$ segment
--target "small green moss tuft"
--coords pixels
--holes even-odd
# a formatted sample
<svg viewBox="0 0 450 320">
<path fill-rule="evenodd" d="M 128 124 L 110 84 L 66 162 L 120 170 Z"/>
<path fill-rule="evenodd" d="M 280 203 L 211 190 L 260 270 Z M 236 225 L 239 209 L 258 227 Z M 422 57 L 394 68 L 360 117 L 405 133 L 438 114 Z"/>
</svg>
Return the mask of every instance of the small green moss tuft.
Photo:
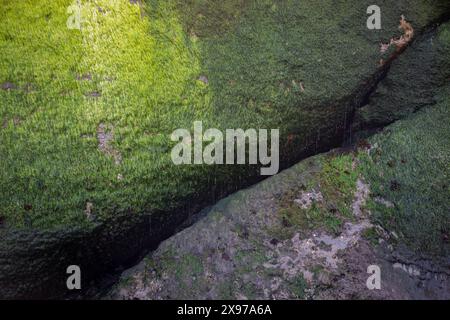
<svg viewBox="0 0 450 320">
<path fill-rule="evenodd" d="M 290 281 L 289 286 L 289 287 L 292 293 L 296 298 L 301 300 L 305 299 L 306 295 L 306 291 L 308 288 L 308 284 L 307 282 L 301 274 Z"/>
</svg>

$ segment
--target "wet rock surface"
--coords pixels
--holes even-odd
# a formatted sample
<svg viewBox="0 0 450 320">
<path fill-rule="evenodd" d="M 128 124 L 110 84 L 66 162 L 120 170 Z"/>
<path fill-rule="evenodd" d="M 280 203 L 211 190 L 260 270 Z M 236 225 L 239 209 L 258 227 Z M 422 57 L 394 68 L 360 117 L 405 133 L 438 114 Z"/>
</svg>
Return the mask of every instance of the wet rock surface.
<svg viewBox="0 0 450 320">
<path fill-rule="evenodd" d="M 286 34 L 274 32 L 271 40 L 283 44 L 272 53 L 274 57 L 273 75 L 266 68 L 267 57 L 263 53 L 273 49 L 256 38 L 249 41 L 248 27 L 253 21 L 247 19 L 237 33 L 227 39 L 230 50 L 224 53 L 214 34 L 198 32 L 205 20 L 199 18 L 189 30 L 213 44 L 205 51 L 204 74 L 197 79 L 213 91 L 216 101 L 229 103 L 231 117 L 225 127 L 243 126 L 238 108 L 255 108 L 252 125 L 257 126 L 266 116 L 276 120 L 263 125 L 284 125 L 290 133 L 282 152 L 283 168 L 301 159 L 340 145 L 346 136 L 355 108 L 359 107 L 375 87 L 386 71 L 378 65 L 378 42 L 380 38 L 388 39 L 394 35 L 401 13 L 412 24 L 419 35 L 448 11 L 445 2 L 407 1 L 397 3 L 385 13 L 390 26 L 379 33 L 367 33 L 364 23 L 359 24 L 359 12 L 367 7 L 366 3 L 358 3 L 361 8 L 349 10 L 343 2 L 339 7 L 338 14 L 330 20 L 326 15 L 336 12 L 329 2 L 318 9 L 305 4 L 305 10 L 320 17 L 318 26 L 306 25 L 304 18 L 287 6 L 271 7 L 268 16 L 264 13 L 263 25 L 285 25 Z M 300 210 L 323 205 L 318 189 L 307 189 L 308 175 L 320 170 L 320 163 L 302 169 L 305 173 L 292 170 L 273 178 L 250 190 L 253 194 L 243 206 L 239 197 L 247 198 L 246 193 L 239 193 L 215 206 L 205 218 L 165 243 L 152 255 L 136 278 L 137 284 L 112 295 L 118 297 L 161 298 L 184 297 L 218 297 L 245 298 L 258 297 L 291 298 L 314 297 L 316 283 L 330 284 L 340 265 L 339 251 L 353 247 L 359 240 L 367 222 L 364 212 L 338 220 L 329 220 L 334 231 L 309 228 L 295 230 L 295 223 L 310 223 L 310 217 L 293 223 L 287 213 L 279 214 L 287 203 L 277 198 L 294 190 L 296 195 L 287 202 L 289 208 L 300 205 Z M 73 230 L 44 231 L 32 228 L 31 217 L 23 230 L 0 230 L 0 297 L 54 297 L 66 294 L 64 278 L 66 265 L 77 263 L 85 266 L 87 281 L 92 280 L 107 272 L 119 269 L 172 233 L 196 208 L 189 206 L 193 201 L 204 206 L 215 199 L 252 183 L 253 174 L 236 170 L 227 175 L 234 181 L 214 188 L 202 185 L 201 197 L 178 199 L 177 210 L 145 214 L 141 216 L 127 215 L 119 217 L 129 223 L 120 226 L 113 218 L 98 225 Z M 98 149 L 113 158 L 117 166 L 122 163 L 122 155 L 113 147 L 111 130 L 100 124 L 97 131 Z M 357 113 L 355 130 L 386 123 L 398 116 L 385 119 L 376 108 L 364 113 L 364 107 Z M 97 204 L 88 205 L 85 201 L 79 213 L 91 220 Z M 89 91 L 86 96 L 92 104 L 106 97 L 102 91 Z M 4 82 L 1 93 L 16 94 L 16 85 L 12 82 Z M 430 55 L 422 51 L 413 59 L 427 61 L 442 51 Z M 309 28 L 310 38 L 304 34 L 292 40 L 298 27 Z M 272 102 L 272 92 L 263 90 L 268 84 L 277 90 L 277 100 Z M 243 67 L 238 70 L 227 70 L 228 60 Z M 81 76 L 78 82 L 90 82 L 90 76 Z M 178 196 L 179 192 L 165 188 L 165 192 Z M 99 256 L 104 262 L 96 264 L 91 261 Z M 329 268 L 325 273 L 313 269 L 317 263 L 317 269 Z M 298 20 L 301 25 L 293 27 L 291 23 Z M 123 174 L 119 173 L 116 180 L 123 181 Z M 323 32 L 330 25 L 333 33 Z M 338 208 L 329 208 L 330 212 L 339 212 Z M 163 199 L 171 197 L 157 193 Z M 298 180 L 305 179 L 305 183 L 297 184 Z M 373 118 L 384 118 L 377 123 Z M 227 64 L 217 65 L 223 59 Z M 315 195 L 305 199 L 307 193 Z M 402 68 L 410 66 L 406 61 Z M 21 122 L 13 120 L 15 126 Z M 202 172 L 195 177 L 201 179 Z"/>
</svg>

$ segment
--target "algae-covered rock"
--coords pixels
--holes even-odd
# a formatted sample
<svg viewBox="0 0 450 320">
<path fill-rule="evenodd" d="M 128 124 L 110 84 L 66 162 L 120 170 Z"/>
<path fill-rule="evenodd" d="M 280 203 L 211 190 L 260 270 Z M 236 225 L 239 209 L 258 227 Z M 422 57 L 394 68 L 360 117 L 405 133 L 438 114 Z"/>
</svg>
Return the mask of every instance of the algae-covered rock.
<svg viewBox="0 0 450 320">
<path fill-rule="evenodd" d="M 275 176 L 247 189 L 234 194 L 216 204 L 196 223 L 165 241 L 139 264 L 123 273 L 120 279 L 106 297 L 110 299 L 442 299 L 449 299 L 450 280 L 448 271 L 450 216 L 448 193 L 450 151 L 446 143 L 450 137 L 449 86 L 445 87 L 435 96 L 436 104 L 388 127 L 358 148 L 337 150 L 309 158 Z M 380 290 L 368 290 L 367 284 L 369 267 L 380 267 L 382 277 Z"/>
<path fill-rule="evenodd" d="M 381 127 L 404 117 L 426 106 L 433 105 L 436 101 L 435 96 L 442 86 L 447 84 L 450 73 L 450 28 L 448 23 L 441 26 L 437 30 L 431 30 L 420 36 L 402 56 L 402 58 L 393 62 L 386 77 L 381 81 L 376 90 L 370 97 L 367 104 L 356 111 L 353 127 L 354 130 Z"/>
<path fill-rule="evenodd" d="M 368 30 L 366 25 L 368 1 L 323 1 L 319 3 L 299 1 L 219 1 L 89 1 L 47 0 L 39 3 L 6 1 L 1 7 L 0 44 L 2 51 L 0 58 L 0 184 L 0 297 L 46 298 L 66 294 L 65 273 L 68 264 L 81 264 L 85 288 L 99 275 L 127 263 L 142 251 L 168 235 L 190 214 L 236 190 L 261 179 L 258 166 L 237 166 L 175 165 L 169 156 L 173 145 L 169 135 L 177 128 L 192 129 L 194 121 L 202 121 L 205 128 L 280 129 L 280 161 L 283 168 L 305 157 L 339 145 L 345 138 L 355 109 L 361 106 L 389 66 L 380 64 L 380 43 L 402 35 L 398 27 L 402 14 L 418 36 L 431 25 L 445 17 L 449 10 L 448 1 L 415 0 L 411 1 L 378 1 L 382 11 L 382 30 Z"/>
<path fill-rule="evenodd" d="M 208 299 L 448 299 L 450 284 L 448 269 L 450 220 L 449 193 L 449 171 L 450 155 L 448 146 L 449 134 L 449 84 L 447 80 L 448 34 L 448 22 L 415 43 L 402 59 L 396 61 L 370 101 L 379 107 L 380 124 L 385 124 L 418 110 L 425 105 L 430 106 L 386 128 L 366 141 L 361 141 L 358 149 L 337 151 L 307 159 L 287 170 L 249 189 L 233 195 L 212 207 L 205 218 L 162 243 L 159 248 L 135 267 L 123 273 L 121 279 L 111 291 L 107 298 L 120 299 L 178 299 L 183 298 Z M 383 274 L 381 290 L 366 290 L 367 267 L 378 265 Z M 428 76 L 417 74 L 423 66 L 427 67 Z M 423 48 L 418 50 L 422 59 L 415 58 L 413 48 Z M 416 79 L 424 81 L 420 86 Z"/>
</svg>

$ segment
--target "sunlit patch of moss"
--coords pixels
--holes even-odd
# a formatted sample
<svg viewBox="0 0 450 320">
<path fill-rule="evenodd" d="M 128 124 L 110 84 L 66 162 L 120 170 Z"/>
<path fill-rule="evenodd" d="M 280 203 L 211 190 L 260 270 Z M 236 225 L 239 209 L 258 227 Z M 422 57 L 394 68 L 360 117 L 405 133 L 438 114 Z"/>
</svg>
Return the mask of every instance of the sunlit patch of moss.
<svg viewBox="0 0 450 320">
<path fill-rule="evenodd" d="M 177 185 L 168 183 L 165 189 L 154 184 L 156 176 L 171 164 L 169 134 L 175 128 L 191 126 L 192 120 L 207 114 L 208 89 L 197 81 L 199 66 L 195 45 L 187 41 L 177 16 L 177 12 L 170 3 L 162 1 L 153 2 L 148 7 L 141 7 L 124 0 L 116 1 L 81 1 L 83 21 L 81 30 L 68 30 L 66 23 L 68 16 L 66 10 L 72 1 L 57 1 L 6 3 L 2 7 L 1 35 L 2 55 L 0 59 L 0 83 L 11 82 L 17 90 L 0 90 L 1 147 L 2 187 L 3 207 L 8 225 L 23 227 L 46 227 L 76 223 L 88 223 L 84 212 L 87 201 L 93 204 L 92 215 L 98 218 L 106 218 L 112 213 L 131 209 L 137 212 L 168 202 L 160 196 Z M 101 122 L 114 128 L 115 137 L 111 144 L 122 154 L 123 162 L 118 166 L 98 150 L 97 131 Z M 158 181 L 171 181 L 173 176 L 183 177 L 191 169 L 172 168 L 171 175 Z M 193 189 L 183 188 L 185 194 L 190 194 Z M 140 11 L 145 9 L 149 11 L 144 17 Z"/>
</svg>

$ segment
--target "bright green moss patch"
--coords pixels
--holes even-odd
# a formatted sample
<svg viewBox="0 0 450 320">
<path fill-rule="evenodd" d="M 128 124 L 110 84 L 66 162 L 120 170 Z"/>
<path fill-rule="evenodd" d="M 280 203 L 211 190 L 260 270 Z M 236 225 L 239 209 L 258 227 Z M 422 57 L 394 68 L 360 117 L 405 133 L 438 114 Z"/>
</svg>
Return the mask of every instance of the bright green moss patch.
<svg viewBox="0 0 450 320">
<path fill-rule="evenodd" d="M 123 210 L 143 211 L 170 202 L 170 192 L 178 187 L 172 176 L 185 177 L 184 169 L 171 168 L 164 178 L 164 168 L 171 165 L 168 131 L 191 124 L 185 118 L 199 118 L 204 113 L 206 92 L 204 85 L 195 81 L 199 64 L 194 53 L 195 48 L 187 45 L 174 9 L 165 2 L 154 4 L 148 18 L 141 18 L 141 8 L 126 1 L 108 1 L 82 2 L 83 21 L 81 30 L 69 30 L 66 26 L 68 0 L 48 3 L 9 3 L 2 7 L 6 17 L 2 21 L 2 45 L 5 49 L 2 53 L 0 82 L 12 82 L 18 89 L 0 91 L 2 127 L 0 131 L 2 143 L 0 147 L 2 172 L 2 209 L 10 225 L 44 227 L 76 222 L 86 223 L 85 211 L 88 202 L 93 204 L 92 216 L 99 219 Z M 112 158 L 100 150 L 98 133 L 100 124 L 105 124 L 115 134 L 110 143 L 122 161 L 116 165 Z M 194 191 L 184 185 L 179 195 L 190 194 Z M 31 90 L 21 89 L 28 83 Z M 36 18 L 30 22 L 30 14 Z"/>
<path fill-rule="evenodd" d="M 341 215 L 347 218 L 351 218 L 353 214 L 351 211 L 351 206 L 355 197 L 356 185 L 359 174 L 359 170 L 357 165 L 354 161 L 354 157 L 351 153 L 346 155 L 336 156 L 329 160 L 324 162 L 323 169 L 320 178 L 320 184 L 322 192 L 325 198 L 332 202 Z"/>
</svg>

